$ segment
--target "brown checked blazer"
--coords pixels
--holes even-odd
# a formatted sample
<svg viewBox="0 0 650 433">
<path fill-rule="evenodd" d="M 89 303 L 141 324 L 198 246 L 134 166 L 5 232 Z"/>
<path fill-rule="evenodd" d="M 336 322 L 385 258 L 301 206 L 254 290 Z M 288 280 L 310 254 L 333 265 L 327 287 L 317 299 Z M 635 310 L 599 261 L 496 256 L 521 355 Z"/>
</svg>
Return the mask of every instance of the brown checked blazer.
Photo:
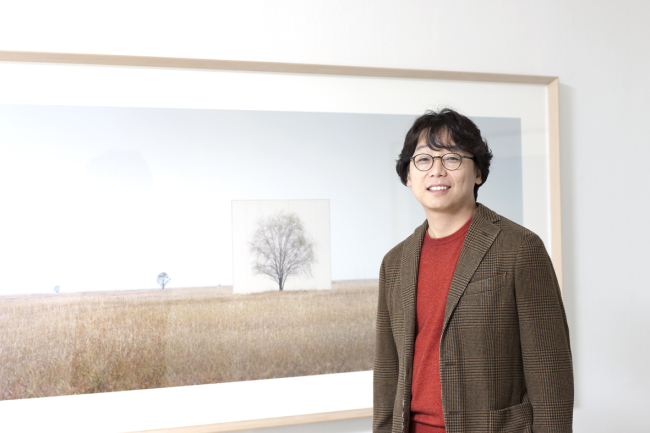
<svg viewBox="0 0 650 433">
<path fill-rule="evenodd" d="M 550 259 L 540 238 L 535 234 L 479 204 L 466 236 L 453 278 L 447 300 L 439 354 L 444 418 L 447 433 L 529 432 L 542 433 L 571 432 L 573 411 L 573 375 L 568 328 L 560 291 Z M 376 350 L 374 372 L 373 432 L 409 433 L 411 388 L 416 316 L 416 290 L 422 241 L 428 226 L 425 221 L 413 234 L 390 251 L 384 258 L 381 268 L 376 333 Z"/>
</svg>

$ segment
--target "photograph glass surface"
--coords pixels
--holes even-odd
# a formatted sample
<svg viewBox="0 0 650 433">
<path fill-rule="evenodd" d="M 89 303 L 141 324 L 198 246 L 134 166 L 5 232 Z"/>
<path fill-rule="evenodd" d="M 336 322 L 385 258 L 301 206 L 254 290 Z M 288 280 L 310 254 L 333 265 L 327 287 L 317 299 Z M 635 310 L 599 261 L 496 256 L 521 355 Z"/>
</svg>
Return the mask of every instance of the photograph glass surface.
<svg viewBox="0 0 650 433">
<path fill-rule="evenodd" d="M 374 323 L 379 268 L 384 254 L 424 222 L 424 213 L 408 188 L 399 183 L 394 164 L 415 115 L 241 110 L 23 105 L 0 105 L 1 175 L 0 197 L 7 209 L 0 250 L 6 269 L 0 292 L 0 316 L 4 332 L 0 346 L 2 400 L 215 383 L 371 370 L 373 357 Z M 313 265 L 287 279 L 287 290 L 278 291 L 275 279 L 255 272 L 250 257 L 241 269 L 259 283 L 259 289 L 237 290 L 237 250 L 251 255 L 251 236 L 262 219 L 277 214 L 298 216 L 315 247 Z M 487 184 L 480 188 L 478 201 L 520 224 L 524 214 L 521 121 L 515 117 L 478 117 L 474 119 L 495 154 Z M 239 203 L 274 203 L 272 211 L 256 210 L 249 221 L 235 210 Z M 245 227 L 249 238 L 236 236 L 237 227 Z M 299 206 L 318 208 L 310 214 Z"/>
</svg>

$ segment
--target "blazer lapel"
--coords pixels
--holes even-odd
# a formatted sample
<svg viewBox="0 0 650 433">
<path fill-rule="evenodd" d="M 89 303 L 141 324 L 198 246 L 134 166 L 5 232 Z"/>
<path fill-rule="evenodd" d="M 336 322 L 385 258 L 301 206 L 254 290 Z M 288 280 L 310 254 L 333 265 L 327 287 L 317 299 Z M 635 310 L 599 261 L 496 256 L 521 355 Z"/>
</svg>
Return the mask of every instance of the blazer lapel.
<svg viewBox="0 0 650 433">
<path fill-rule="evenodd" d="M 412 357 L 414 344 L 416 319 L 416 293 L 422 242 L 428 226 L 426 219 L 423 224 L 415 229 L 414 233 L 406 239 L 402 252 L 401 265 L 401 294 L 404 313 L 405 341 L 406 356 L 410 359 Z"/>
<path fill-rule="evenodd" d="M 459 301 L 464 291 L 486 253 L 492 245 L 500 231 L 499 227 L 493 223 L 499 219 L 498 215 L 489 209 L 478 203 L 478 207 L 466 235 L 451 284 L 446 305 L 442 332 L 444 333 L 452 313 Z"/>
</svg>

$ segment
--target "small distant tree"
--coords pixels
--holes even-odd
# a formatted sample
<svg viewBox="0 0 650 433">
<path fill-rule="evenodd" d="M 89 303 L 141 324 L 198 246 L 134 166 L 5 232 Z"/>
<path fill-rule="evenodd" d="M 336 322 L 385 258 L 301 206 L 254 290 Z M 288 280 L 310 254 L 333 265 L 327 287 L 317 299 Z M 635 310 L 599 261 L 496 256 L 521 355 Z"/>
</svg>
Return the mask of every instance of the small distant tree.
<svg viewBox="0 0 650 433">
<path fill-rule="evenodd" d="M 171 280 L 167 273 L 163 272 L 159 274 L 157 278 L 157 282 L 161 287 L 164 290 L 165 287 Z"/>
<path fill-rule="evenodd" d="M 311 266 L 315 261 L 315 244 L 305 232 L 303 224 L 298 215 L 294 213 L 279 213 L 268 217 L 260 219 L 256 230 L 249 245 L 250 251 L 255 256 L 253 268 L 255 273 L 268 276 L 278 283 L 279 290 L 282 291 L 289 276 L 311 272 Z"/>
</svg>

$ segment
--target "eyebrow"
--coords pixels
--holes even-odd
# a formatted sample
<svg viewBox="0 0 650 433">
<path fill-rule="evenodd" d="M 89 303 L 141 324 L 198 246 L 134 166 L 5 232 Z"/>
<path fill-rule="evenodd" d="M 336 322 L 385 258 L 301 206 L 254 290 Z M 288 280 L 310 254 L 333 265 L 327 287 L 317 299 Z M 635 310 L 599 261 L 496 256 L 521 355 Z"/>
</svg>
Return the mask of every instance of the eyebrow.
<svg viewBox="0 0 650 433">
<path fill-rule="evenodd" d="M 449 149 L 444 149 L 442 150 L 447 150 L 450 152 L 457 152 L 461 150 L 458 146 L 451 146 L 451 148 Z M 415 149 L 415 151 L 417 151 L 421 149 L 427 148 L 432 149 L 426 144 L 422 144 Z"/>
</svg>

